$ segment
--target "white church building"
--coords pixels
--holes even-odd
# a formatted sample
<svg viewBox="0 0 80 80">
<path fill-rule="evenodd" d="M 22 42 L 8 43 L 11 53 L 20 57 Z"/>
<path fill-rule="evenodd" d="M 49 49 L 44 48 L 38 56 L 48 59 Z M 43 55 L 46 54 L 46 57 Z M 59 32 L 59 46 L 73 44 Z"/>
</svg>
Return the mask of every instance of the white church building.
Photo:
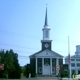
<svg viewBox="0 0 80 80">
<path fill-rule="evenodd" d="M 52 50 L 52 40 L 50 40 L 50 30 L 51 30 L 49 25 L 48 24 L 47 13 L 47 9 L 46 7 L 45 21 L 42 31 L 43 31 L 43 39 L 41 41 L 42 46 L 41 50 L 36 52 L 37 53 L 33 53 L 33 54 L 29 56 L 30 60 L 30 72 L 31 74 L 35 74 L 39 76 L 40 75 L 45 75 L 43 76 L 50 75 L 54 75 L 55 76 L 61 73 L 63 69 L 63 56 L 56 52 Z"/>
</svg>

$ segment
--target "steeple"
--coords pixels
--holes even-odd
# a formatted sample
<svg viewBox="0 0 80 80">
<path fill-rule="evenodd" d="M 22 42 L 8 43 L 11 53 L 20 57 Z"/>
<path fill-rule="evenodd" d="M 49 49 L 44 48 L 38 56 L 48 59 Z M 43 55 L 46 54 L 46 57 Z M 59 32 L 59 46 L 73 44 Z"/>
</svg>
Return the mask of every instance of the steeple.
<svg viewBox="0 0 80 80">
<path fill-rule="evenodd" d="M 45 25 L 43 26 L 48 26 L 47 14 L 47 8 L 46 6 L 46 10 L 45 19 Z"/>
<path fill-rule="evenodd" d="M 50 38 L 50 27 L 48 25 L 47 12 L 47 6 L 46 8 L 45 21 L 44 28 L 42 29 L 43 31 L 43 40 L 49 40 Z"/>
<path fill-rule="evenodd" d="M 42 44 L 42 50 L 48 49 L 51 50 L 51 44 L 52 40 L 50 40 L 50 27 L 48 25 L 47 12 L 47 7 L 46 7 L 45 20 L 44 26 L 42 30 L 43 32 L 43 40 L 41 40 Z"/>
</svg>

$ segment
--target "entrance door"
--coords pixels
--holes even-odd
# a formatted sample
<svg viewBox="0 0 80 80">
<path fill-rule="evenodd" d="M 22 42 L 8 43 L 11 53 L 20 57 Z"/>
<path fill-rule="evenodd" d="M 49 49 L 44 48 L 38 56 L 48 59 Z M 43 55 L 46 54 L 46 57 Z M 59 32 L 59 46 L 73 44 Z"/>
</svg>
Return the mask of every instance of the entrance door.
<svg viewBox="0 0 80 80">
<path fill-rule="evenodd" d="M 44 65 L 44 75 L 50 75 L 50 66 L 48 65 Z"/>
<path fill-rule="evenodd" d="M 45 58 L 44 61 L 44 66 L 43 64 L 44 68 L 43 73 L 45 75 L 50 75 L 50 58 Z"/>
</svg>

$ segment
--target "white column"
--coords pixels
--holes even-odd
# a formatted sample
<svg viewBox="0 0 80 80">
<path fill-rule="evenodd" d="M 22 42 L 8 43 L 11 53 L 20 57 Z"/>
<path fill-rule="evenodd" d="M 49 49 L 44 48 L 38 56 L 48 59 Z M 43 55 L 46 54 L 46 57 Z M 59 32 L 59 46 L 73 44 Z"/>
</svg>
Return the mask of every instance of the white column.
<svg viewBox="0 0 80 80">
<path fill-rule="evenodd" d="M 42 75 L 44 75 L 44 58 L 42 58 Z"/>
<path fill-rule="evenodd" d="M 56 66 L 59 66 L 59 60 L 60 59 L 56 58 Z M 56 70 L 56 75 L 60 74 L 59 73 L 59 70 L 57 68 Z"/>
<path fill-rule="evenodd" d="M 37 57 L 36 59 L 36 75 L 37 73 Z"/>
<path fill-rule="evenodd" d="M 50 58 L 50 62 L 51 70 L 51 76 L 52 74 L 52 58 Z"/>
</svg>

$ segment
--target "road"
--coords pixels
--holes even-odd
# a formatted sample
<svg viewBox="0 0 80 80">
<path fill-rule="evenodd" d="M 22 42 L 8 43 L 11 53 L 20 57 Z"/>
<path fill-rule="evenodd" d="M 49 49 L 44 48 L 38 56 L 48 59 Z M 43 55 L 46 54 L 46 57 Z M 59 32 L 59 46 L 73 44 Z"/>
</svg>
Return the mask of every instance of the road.
<svg viewBox="0 0 80 80">
<path fill-rule="evenodd" d="M 44 77 L 46 78 L 32 78 L 20 79 L 0 79 L 1 80 L 62 80 L 58 78 L 50 78 Z M 68 79 L 61 79 L 64 80 L 70 80 Z M 74 80 L 78 80 L 80 79 L 76 79 Z M 71 80 L 73 80 L 72 78 Z"/>
<path fill-rule="evenodd" d="M 60 80 L 57 78 L 48 77 L 45 77 L 41 78 L 32 78 L 20 79 L 0 79 L 1 80 Z"/>
</svg>

